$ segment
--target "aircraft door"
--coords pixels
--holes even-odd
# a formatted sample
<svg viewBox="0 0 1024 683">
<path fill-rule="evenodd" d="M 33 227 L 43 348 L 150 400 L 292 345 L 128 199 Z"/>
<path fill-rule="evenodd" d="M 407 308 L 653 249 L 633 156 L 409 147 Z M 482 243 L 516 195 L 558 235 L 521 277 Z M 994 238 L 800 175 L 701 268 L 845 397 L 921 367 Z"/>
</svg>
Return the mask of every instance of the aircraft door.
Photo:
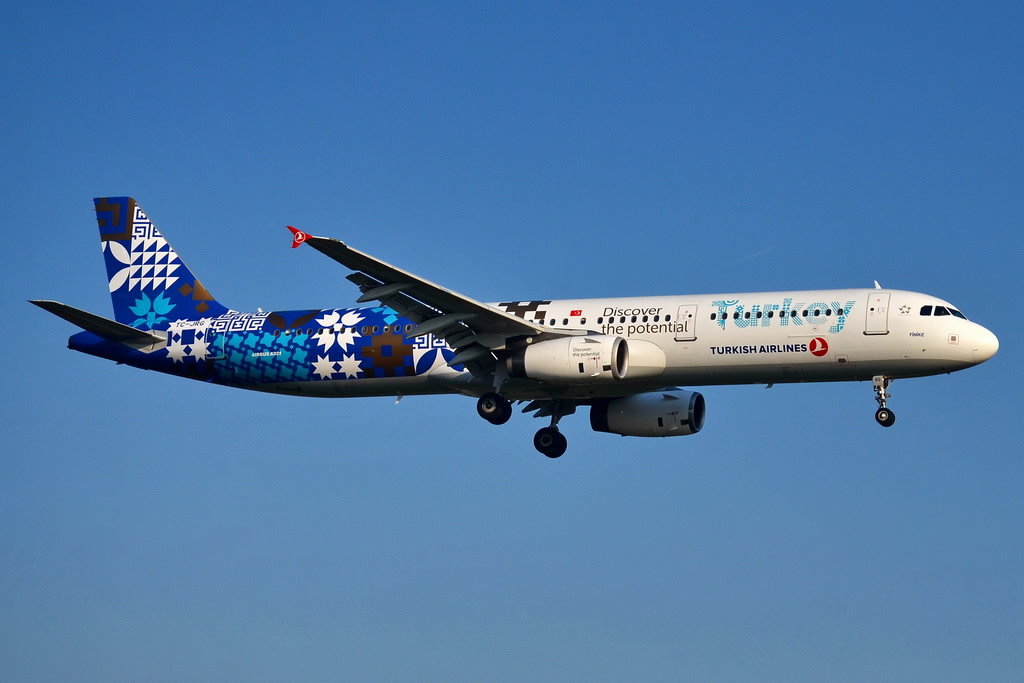
<svg viewBox="0 0 1024 683">
<path fill-rule="evenodd" d="M 866 316 L 865 334 L 870 335 L 883 335 L 888 334 L 888 312 L 891 293 L 877 290 L 871 292 L 868 297 Z"/>
<path fill-rule="evenodd" d="M 206 330 L 207 341 L 209 350 L 208 360 L 215 361 L 219 361 L 226 360 L 225 339 L 226 335 L 222 332 L 216 331 L 211 327 Z"/>
<path fill-rule="evenodd" d="M 675 322 L 675 341 L 695 341 L 697 337 L 695 327 L 697 319 L 697 310 L 698 306 L 695 304 L 684 304 L 679 306 L 677 316 Z"/>
<path fill-rule="evenodd" d="M 202 330 L 205 340 L 207 353 L 203 363 L 206 373 L 212 377 L 219 376 L 226 366 L 225 335 L 223 332 L 214 330 L 212 326 Z"/>
</svg>

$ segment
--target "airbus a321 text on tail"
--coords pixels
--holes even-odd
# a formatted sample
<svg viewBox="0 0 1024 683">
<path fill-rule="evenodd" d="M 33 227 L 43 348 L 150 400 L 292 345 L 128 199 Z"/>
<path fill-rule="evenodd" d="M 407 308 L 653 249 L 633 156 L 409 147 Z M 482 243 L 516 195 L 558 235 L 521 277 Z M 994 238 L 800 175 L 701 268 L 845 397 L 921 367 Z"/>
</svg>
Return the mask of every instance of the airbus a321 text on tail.
<svg viewBox="0 0 1024 683">
<path fill-rule="evenodd" d="M 874 418 L 885 427 L 894 424 L 887 388 L 894 379 L 949 373 L 984 362 L 998 351 L 998 339 L 988 329 L 970 321 L 952 304 L 927 294 L 878 288 L 590 299 L 478 302 L 338 242 L 291 228 L 294 248 L 305 243 L 353 271 L 347 278 L 361 291 L 354 305 L 340 308 L 241 313 L 220 304 L 199 281 L 133 198 L 114 197 L 94 199 L 114 316 L 112 320 L 53 301 L 31 302 L 84 329 L 69 338 L 69 348 L 132 366 L 239 388 L 310 397 L 396 396 L 453 393 L 476 397 L 479 416 L 496 425 L 510 420 L 513 400 L 527 403 L 522 410 L 550 421 L 534 435 L 534 447 L 549 458 L 562 455 L 567 446 L 558 421 L 587 405 L 593 430 L 628 436 L 679 436 L 699 433 L 706 417 L 702 394 L 679 386 L 871 380 L 878 407 Z"/>
</svg>

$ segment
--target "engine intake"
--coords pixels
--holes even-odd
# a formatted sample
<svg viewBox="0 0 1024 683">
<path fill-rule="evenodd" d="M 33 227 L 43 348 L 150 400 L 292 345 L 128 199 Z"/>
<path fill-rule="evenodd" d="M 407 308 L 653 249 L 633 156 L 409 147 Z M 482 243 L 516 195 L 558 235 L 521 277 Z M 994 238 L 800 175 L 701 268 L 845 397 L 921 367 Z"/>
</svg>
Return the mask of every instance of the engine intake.
<svg viewBox="0 0 1024 683">
<path fill-rule="evenodd" d="M 702 429 L 705 417 L 705 401 L 701 393 L 679 390 L 670 390 L 610 399 L 599 399 L 594 401 L 591 408 L 591 425 L 593 430 L 626 436 L 663 437 L 695 434 Z"/>
</svg>

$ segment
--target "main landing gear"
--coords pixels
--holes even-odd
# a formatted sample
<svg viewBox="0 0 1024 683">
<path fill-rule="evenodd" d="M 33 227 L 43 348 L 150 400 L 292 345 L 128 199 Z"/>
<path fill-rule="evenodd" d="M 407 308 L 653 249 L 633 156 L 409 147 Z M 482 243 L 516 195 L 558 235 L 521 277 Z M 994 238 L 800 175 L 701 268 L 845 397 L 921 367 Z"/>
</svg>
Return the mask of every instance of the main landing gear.
<svg viewBox="0 0 1024 683">
<path fill-rule="evenodd" d="M 479 416 L 491 423 L 497 425 L 505 424 L 511 418 L 513 411 L 511 403 L 499 394 L 491 392 L 480 397 L 477 404 L 477 409 Z"/>
<path fill-rule="evenodd" d="M 553 425 L 539 429 L 534 438 L 534 446 L 538 451 L 549 458 L 558 458 L 567 450 L 567 440 L 565 436 L 561 434 L 557 427 Z"/>
<path fill-rule="evenodd" d="M 876 421 L 883 427 L 891 427 L 895 422 L 896 418 L 894 413 L 886 407 L 886 400 L 892 396 L 886 391 L 893 380 L 883 376 L 876 376 L 872 378 L 875 395 L 875 399 L 879 406 L 875 414 Z"/>
<path fill-rule="evenodd" d="M 557 458 L 564 454 L 567 448 L 567 438 L 557 429 L 557 423 L 562 414 L 558 412 L 552 412 L 552 425 L 538 430 L 534 438 L 534 446 L 540 453 L 550 458 Z M 478 398 L 477 409 L 479 415 L 492 424 L 499 425 L 506 423 L 511 417 L 513 410 L 511 403 L 497 392 L 490 392 Z"/>
</svg>

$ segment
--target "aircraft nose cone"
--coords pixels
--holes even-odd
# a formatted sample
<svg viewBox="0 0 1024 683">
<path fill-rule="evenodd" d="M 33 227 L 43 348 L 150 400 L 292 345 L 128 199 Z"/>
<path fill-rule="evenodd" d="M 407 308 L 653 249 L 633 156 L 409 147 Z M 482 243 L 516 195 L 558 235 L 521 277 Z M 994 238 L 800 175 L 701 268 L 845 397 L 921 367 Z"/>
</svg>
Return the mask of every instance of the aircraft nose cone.
<svg viewBox="0 0 1024 683">
<path fill-rule="evenodd" d="M 981 363 L 993 357 L 998 350 L 999 346 L 998 338 L 988 329 L 981 328 L 974 339 L 974 355 L 976 363 Z"/>
</svg>

